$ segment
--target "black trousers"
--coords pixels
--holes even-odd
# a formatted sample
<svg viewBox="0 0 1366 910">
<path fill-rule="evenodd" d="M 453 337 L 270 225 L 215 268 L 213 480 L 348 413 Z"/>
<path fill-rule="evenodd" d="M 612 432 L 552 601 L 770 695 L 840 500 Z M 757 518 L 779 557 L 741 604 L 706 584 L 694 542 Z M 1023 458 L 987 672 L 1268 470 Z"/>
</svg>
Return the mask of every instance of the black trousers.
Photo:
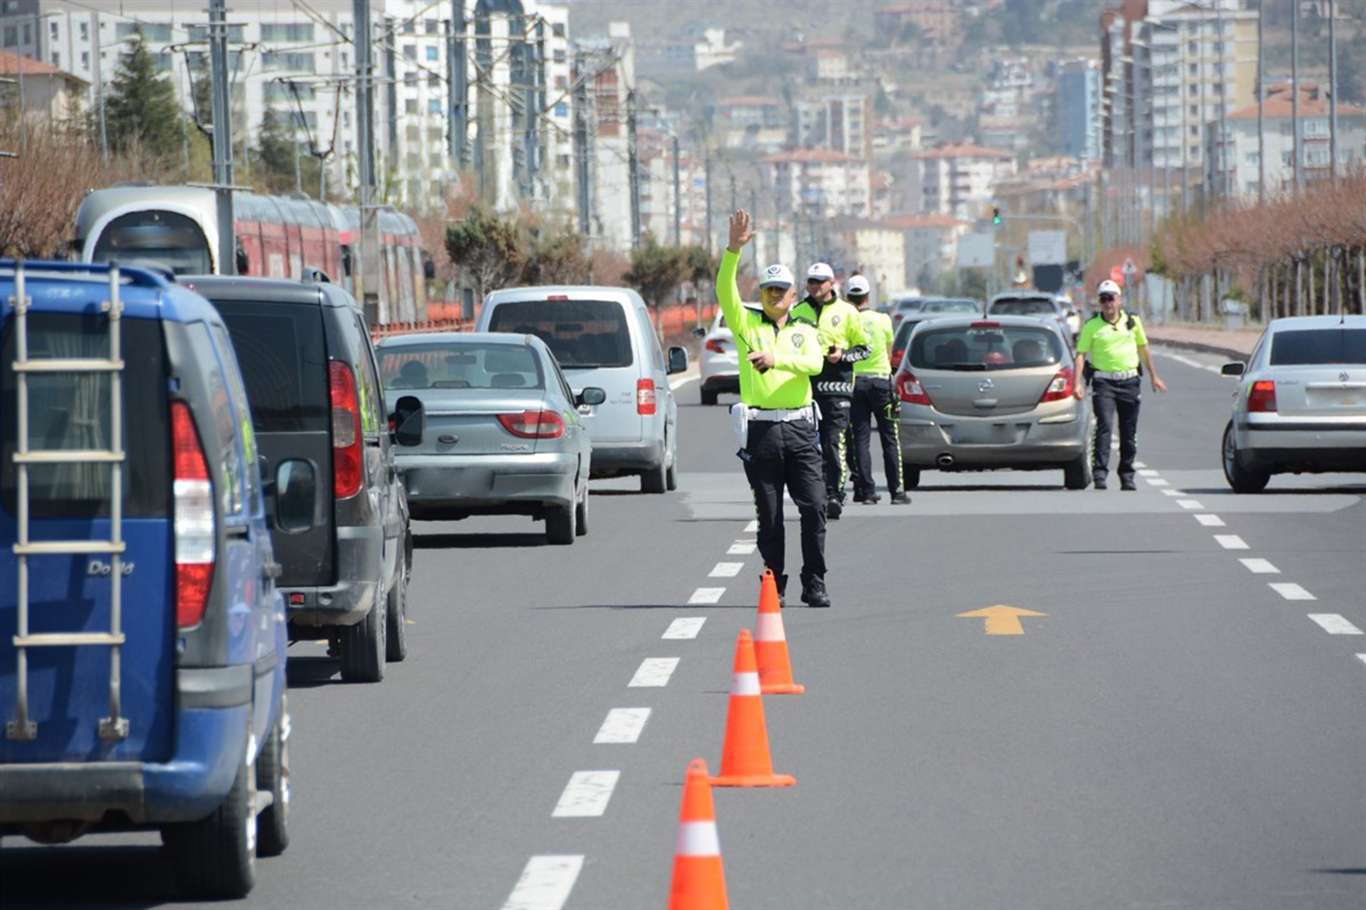
<svg viewBox="0 0 1366 910">
<path fill-rule="evenodd" d="M 1111 452 L 1112 426 L 1117 420 L 1120 440 L 1120 458 L 1117 472 L 1121 482 L 1132 482 L 1134 478 L 1134 463 L 1137 452 L 1136 438 L 1141 398 L 1141 377 L 1124 380 L 1109 380 L 1096 377 L 1093 381 L 1092 396 L 1095 419 L 1095 432 L 1092 465 L 1094 478 L 1104 479 L 1108 473 Z"/>
<path fill-rule="evenodd" d="M 884 469 L 890 495 L 895 496 L 904 489 L 899 433 L 899 402 L 894 392 L 890 378 L 867 375 L 857 377 L 851 413 L 853 446 L 855 457 L 854 484 L 855 498 L 862 498 L 876 494 L 876 485 L 872 470 L 872 460 L 870 448 L 872 421 L 876 421 L 882 452 Z"/>
<path fill-rule="evenodd" d="M 844 488 L 848 480 L 848 440 L 852 403 L 850 397 L 820 396 L 816 400 L 821 413 L 819 432 L 826 496 L 836 498 L 843 503 L 845 497 Z"/>
<path fill-rule="evenodd" d="M 785 572 L 784 488 L 799 510 L 803 561 L 802 577 L 824 576 L 826 571 L 824 552 L 826 519 L 821 457 L 816 428 L 808 421 L 774 422 L 751 421 L 748 430 L 748 444 L 744 454 L 746 475 L 754 494 L 758 523 L 757 544 L 765 565 L 780 577 Z"/>
</svg>

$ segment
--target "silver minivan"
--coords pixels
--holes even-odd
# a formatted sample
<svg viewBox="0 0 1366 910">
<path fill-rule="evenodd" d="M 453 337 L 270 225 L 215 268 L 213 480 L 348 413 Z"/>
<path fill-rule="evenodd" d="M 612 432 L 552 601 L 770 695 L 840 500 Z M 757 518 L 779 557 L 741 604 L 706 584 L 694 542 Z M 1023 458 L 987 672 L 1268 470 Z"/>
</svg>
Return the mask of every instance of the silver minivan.
<svg viewBox="0 0 1366 910">
<path fill-rule="evenodd" d="M 677 405 L 667 377 L 688 369 L 687 350 L 677 346 L 662 350 L 645 302 L 633 289 L 617 287 L 548 286 L 505 289 L 492 292 L 486 297 L 475 329 L 482 332 L 510 332 L 537 336 L 551 349 L 577 396 L 586 386 L 605 389 L 606 401 L 598 406 L 580 406 L 592 443 L 592 478 L 640 475 L 642 492 L 660 493 L 677 488 Z"/>
</svg>

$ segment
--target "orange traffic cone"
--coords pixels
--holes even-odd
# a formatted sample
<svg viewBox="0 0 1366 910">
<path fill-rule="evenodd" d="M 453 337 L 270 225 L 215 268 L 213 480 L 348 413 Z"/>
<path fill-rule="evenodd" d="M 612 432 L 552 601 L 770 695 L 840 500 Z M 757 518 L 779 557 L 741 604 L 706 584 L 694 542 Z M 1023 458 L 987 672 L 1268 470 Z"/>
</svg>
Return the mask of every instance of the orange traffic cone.
<svg viewBox="0 0 1366 910">
<path fill-rule="evenodd" d="M 804 686 L 793 681 L 790 660 L 775 577 L 771 570 L 766 569 L 762 578 L 754 643 L 762 694 L 802 694 L 806 690 Z"/>
<path fill-rule="evenodd" d="M 689 763 L 684 785 L 674 862 L 669 909 L 674 910 L 727 910 L 728 905 L 712 795 L 705 761 L 698 757 Z"/>
<path fill-rule="evenodd" d="M 754 647 L 749 630 L 742 629 L 738 635 L 720 775 L 711 779 L 712 786 L 765 787 L 786 787 L 796 784 L 795 778 L 788 775 L 778 775 L 773 772 L 763 708 L 763 703 Z"/>
</svg>

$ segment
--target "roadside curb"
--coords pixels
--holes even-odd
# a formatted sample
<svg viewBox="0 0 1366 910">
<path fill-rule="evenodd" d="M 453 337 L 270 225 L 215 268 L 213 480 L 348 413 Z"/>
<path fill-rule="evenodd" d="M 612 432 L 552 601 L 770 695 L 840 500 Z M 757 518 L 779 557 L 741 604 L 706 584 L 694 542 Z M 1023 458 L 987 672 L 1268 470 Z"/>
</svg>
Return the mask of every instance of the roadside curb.
<svg viewBox="0 0 1366 910">
<path fill-rule="evenodd" d="M 1165 347 L 1221 356 L 1245 362 L 1250 356 L 1251 351 L 1243 351 L 1233 348 L 1199 342 L 1152 337 L 1151 339 L 1155 344 Z"/>
</svg>

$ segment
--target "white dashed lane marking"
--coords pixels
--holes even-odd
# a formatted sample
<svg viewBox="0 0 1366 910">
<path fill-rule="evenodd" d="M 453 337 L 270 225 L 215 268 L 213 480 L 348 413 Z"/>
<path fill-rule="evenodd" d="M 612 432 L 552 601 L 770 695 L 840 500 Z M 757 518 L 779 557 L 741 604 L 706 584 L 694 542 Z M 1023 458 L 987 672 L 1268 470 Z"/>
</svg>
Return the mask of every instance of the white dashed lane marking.
<svg viewBox="0 0 1366 910">
<path fill-rule="evenodd" d="M 1159 471 L 1152 469 L 1148 469 L 1144 468 L 1137 471 L 1140 476 L 1147 477 L 1155 477 L 1159 476 Z M 1135 468 L 1142 468 L 1141 464 L 1135 463 Z"/>
<path fill-rule="evenodd" d="M 584 863 L 584 855 L 543 855 L 530 858 L 511 894 L 501 910 L 561 910 L 569 896 Z"/>
<path fill-rule="evenodd" d="M 1280 570 L 1266 559 L 1256 558 L 1244 558 L 1239 560 L 1247 569 L 1255 574 L 1280 574 Z"/>
<path fill-rule="evenodd" d="M 647 658 L 643 661 L 630 681 L 627 687 L 663 687 L 667 685 L 680 659 L 675 657 L 668 658 Z"/>
<path fill-rule="evenodd" d="M 1171 497 L 1183 497 L 1186 495 L 1183 491 L 1173 488 L 1159 490 L 1162 494 Z"/>
<path fill-rule="evenodd" d="M 1225 527 L 1225 522 L 1219 516 L 1211 514 L 1196 514 L 1195 517 L 1198 523 L 1206 527 Z"/>
<path fill-rule="evenodd" d="M 707 587 L 695 589 L 688 602 L 691 605 L 706 605 L 718 603 L 721 598 L 724 594 L 726 588 Z"/>
<path fill-rule="evenodd" d="M 1223 548 L 1229 550 L 1243 550 L 1250 549 L 1248 545 L 1239 535 L 1214 535 L 1215 541 Z"/>
<path fill-rule="evenodd" d="M 1298 584 L 1292 583 L 1269 583 L 1269 587 L 1285 599 L 1293 601 L 1311 601 L 1316 600 L 1316 597 Z"/>
<path fill-rule="evenodd" d="M 756 548 L 756 542 L 748 540 L 737 540 L 731 544 L 726 555 L 749 555 L 754 553 Z"/>
<path fill-rule="evenodd" d="M 1190 510 L 1194 510 L 1203 509 L 1204 507 L 1198 500 L 1192 499 L 1177 499 L 1177 505 L 1183 509 Z"/>
<path fill-rule="evenodd" d="M 745 526 L 744 531 L 747 533 L 756 533 L 758 530 L 758 521 L 756 519 L 751 521 Z"/>
<path fill-rule="evenodd" d="M 1144 477 L 1145 481 L 1150 485 L 1156 487 L 1168 487 L 1168 481 L 1159 477 Z"/>
<path fill-rule="evenodd" d="M 1363 635 L 1362 631 L 1345 618 L 1339 614 L 1308 614 L 1309 618 L 1330 634 L 1339 635 Z"/>
<path fill-rule="evenodd" d="M 716 578 L 732 578 L 737 576 L 744 567 L 744 562 L 721 562 L 716 564 L 709 574 L 709 577 Z"/>
<path fill-rule="evenodd" d="M 661 639 L 670 640 L 684 640 L 695 639 L 706 621 L 706 617 L 680 617 L 673 620 L 663 634 Z"/>
<path fill-rule="evenodd" d="M 651 708 L 615 708 L 610 710 L 594 739 L 594 744 L 629 744 L 637 742 L 651 713 Z"/>
<path fill-rule="evenodd" d="M 566 786 L 552 814 L 553 818 L 586 818 L 603 816 L 621 774 L 619 770 L 576 771 Z"/>
</svg>

